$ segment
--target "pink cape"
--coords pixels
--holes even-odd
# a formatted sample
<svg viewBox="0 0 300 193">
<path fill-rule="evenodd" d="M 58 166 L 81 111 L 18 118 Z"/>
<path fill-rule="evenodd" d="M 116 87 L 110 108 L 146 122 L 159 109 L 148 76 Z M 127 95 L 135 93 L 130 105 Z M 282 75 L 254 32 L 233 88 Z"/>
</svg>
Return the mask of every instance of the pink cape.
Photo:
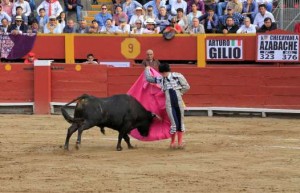
<svg viewBox="0 0 300 193">
<path fill-rule="evenodd" d="M 130 135 L 135 138 L 142 141 L 152 141 L 166 139 L 170 138 L 170 123 L 165 107 L 165 96 L 161 89 L 158 85 L 147 82 L 145 76 L 143 72 L 127 93 L 137 99 L 147 110 L 160 116 L 163 119 L 161 120 L 154 118 L 152 123 L 150 127 L 149 134 L 146 138 L 140 135 L 137 129 L 131 131 Z M 150 69 L 152 76 L 157 76 L 160 74 L 152 68 Z"/>
</svg>

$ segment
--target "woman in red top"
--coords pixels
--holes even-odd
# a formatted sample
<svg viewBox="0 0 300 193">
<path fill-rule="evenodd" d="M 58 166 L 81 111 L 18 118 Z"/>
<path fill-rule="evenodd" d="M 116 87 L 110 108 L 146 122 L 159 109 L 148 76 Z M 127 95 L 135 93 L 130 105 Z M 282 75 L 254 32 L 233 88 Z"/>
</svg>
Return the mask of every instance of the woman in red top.
<svg viewBox="0 0 300 193">
<path fill-rule="evenodd" d="M 172 32 L 170 31 L 175 31 L 176 34 L 179 34 L 184 32 L 182 28 L 177 22 L 176 16 L 175 18 L 174 16 L 171 20 L 170 25 L 166 27 L 164 31 L 163 32 L 163 33 Z"/>
</svg>

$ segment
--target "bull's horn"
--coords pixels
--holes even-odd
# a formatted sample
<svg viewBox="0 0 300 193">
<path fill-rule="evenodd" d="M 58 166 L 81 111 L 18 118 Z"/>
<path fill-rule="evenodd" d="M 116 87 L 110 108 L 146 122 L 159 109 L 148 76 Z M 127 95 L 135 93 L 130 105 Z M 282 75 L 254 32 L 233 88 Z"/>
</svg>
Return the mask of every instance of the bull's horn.
<svg viewBox="0 0 300 193">
<path fill-rule="evenodd" d="M 162 117 L 159 116 L 159 115 L 152 113 L 152 116 L 155 117 L 161 121 L 162 121 Z"/>
</svg>

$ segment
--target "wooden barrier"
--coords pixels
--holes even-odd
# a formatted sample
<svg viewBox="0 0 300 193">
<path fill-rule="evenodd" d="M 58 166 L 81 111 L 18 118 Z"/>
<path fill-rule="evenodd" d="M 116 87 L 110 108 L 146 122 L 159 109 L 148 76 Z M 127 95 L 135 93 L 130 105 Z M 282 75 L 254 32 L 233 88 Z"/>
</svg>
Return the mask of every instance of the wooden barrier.
<svg viewBox="0 0 300 193">
<path fill-rule="evenodd" d="M 300 109 L 300 67 L 221 67 L 214 67 L 200 68 L 188 66 L 172 67 L 173 71 L 177 71 L 183 73 L 191 85 L 191 89 L 184 97 L 185 102 L 187 107 L 192 108 L 215 107 L 255 108 L 292 109 Z M 0 81 L 1 85 L 0 106 L 9 103 L 17 103 L 35 102 L 35 113 L 40 114 L 46 114 L 50 113 L 50 106 L 49 101 L 63 104 L 71 100 L 84 93 L 91 94 L 100 97 L 105 97 L 117 94 L 126 93 L 131 86 L 143 72 L 144 68 L 140 67 L 121 68 L 109 67 L 97 65 L 63 64 L 53 64 L 46 69 L 32 71 L 32 65 L 16 64 L 11 64 L 10 67 L 3 65 L 0 71 Z M 51 72 L 48 76 L 46 72 Z"/>
</svg>

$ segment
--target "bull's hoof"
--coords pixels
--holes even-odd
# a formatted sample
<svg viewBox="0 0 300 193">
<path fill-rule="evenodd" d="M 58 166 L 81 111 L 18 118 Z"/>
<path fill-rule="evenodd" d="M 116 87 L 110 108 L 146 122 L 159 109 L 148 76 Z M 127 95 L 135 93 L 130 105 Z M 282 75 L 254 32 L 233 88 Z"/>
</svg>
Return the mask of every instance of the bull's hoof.
<svg viewBox="0 0 300 193">
<path fill-rule="evenodd" d="M 121 147 L 117 147 L 116 150 L 118 151 L 122 151 L 123 148 Z"/>
<path fill-rule="evenodd" d="M 64 148 L 64 150 L 69 150 L 69 147 L 65 145 Z"/>
<path fill-rule="evenodd" d="M 127 149 L 135 149 L 135 147 L 131 145 L 127 147 L 129 148 Z"/>
<path fill-rule="evenodd" d="M 78 143 L 77 142 L 75 147 L 78 151 L 80 148 L 80 144 Z"/>
</svg>

